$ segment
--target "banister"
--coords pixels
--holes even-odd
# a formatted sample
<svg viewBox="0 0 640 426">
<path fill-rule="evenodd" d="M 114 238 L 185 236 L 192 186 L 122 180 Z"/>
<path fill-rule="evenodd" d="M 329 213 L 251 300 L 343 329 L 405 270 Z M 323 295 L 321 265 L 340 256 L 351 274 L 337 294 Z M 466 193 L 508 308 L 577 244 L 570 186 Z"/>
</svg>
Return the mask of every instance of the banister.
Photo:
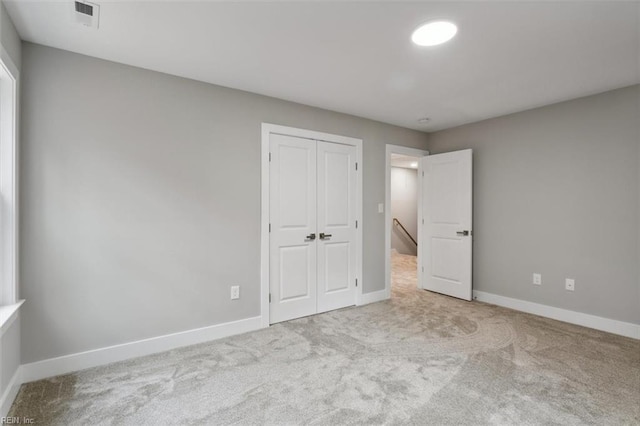
<svg viewBox="0 0 640 426">
<path fill-rule="evenodd" d="M 401 228 L 415 245 L 418 246 L 418 244 L 416 241 L 410 234 L 397 218 L 393 218 L 393 223 L 399 225 Z"/>
</svg>

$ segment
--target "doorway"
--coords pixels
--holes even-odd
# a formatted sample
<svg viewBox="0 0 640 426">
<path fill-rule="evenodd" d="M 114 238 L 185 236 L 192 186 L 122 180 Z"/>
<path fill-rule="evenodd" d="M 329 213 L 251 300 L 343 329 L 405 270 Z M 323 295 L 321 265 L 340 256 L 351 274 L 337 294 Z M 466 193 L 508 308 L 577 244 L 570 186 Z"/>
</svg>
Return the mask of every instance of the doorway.
<svg viewBox="0 0 640 426">
<path fill-rule="evenodd" d="M 394 219 L 392 208 L 392 164 L 395 158 L 418 157 L 418 187 L 417 204 L 418 228 L 416 241 L 417 251 L 416 268 L 411 265 L 405 267 L 417 270 L 415 282 L 412 275 L 413 290 L 418 288 L 466 300 L 472 300 L 472 202 L 473 201 L 472 149 L 429 155 L 427 151 L 392 145 L 386 145 L 386 173 L 385 198 L 387 207 L 385 215 L 386 223 L 385 232 L 386 270 L 385 285 L 386 298 L 391 298 L 392 280 L 392 232 L 399 233 L 404 230 L 394 230 L 394 226 L 399 227 L 399 221 Z M 410 158 L 409 168 L 415 163 Z"/>
<path fill-rule="evenodd" d="M 415 287 L 419 284 L 417 263 L 418 245 L 418 229 L 420 181 L 418 174 L 419 159 L 429 154 L 429 151 L 387 144 L 386 149 L 386 203 L 385 224 L 385 284 L 386 296 L 390 297 L 394 282 L 399 285 Z"/>
<path fill-rule="evenodd" d="M 418 227 L 418 167 L 419 157 L 415 157 L 392 153 L 391 158 L 390 181 L 390 191 L 391 197 L 389 206 L 392 218 L 391 235 L 391 285 L 392 295 L 398 296 L 415 291 L 418 287 L 417 273 Z"/>
</svg>

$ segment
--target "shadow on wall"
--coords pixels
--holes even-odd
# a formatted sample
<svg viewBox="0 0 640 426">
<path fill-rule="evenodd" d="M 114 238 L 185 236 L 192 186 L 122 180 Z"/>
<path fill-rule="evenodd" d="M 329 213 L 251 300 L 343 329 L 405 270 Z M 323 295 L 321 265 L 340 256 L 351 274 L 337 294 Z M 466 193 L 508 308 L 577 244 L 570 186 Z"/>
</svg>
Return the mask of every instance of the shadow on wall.
<svg viewBox="0 0 640 426">
<path fill-rule="evenodd" d="M 417 256 L 417 247 L 416 240 L 416 236 L 407 234 L 402 228 L 394 221 L 392 225 L 392 249 L 394 249 L 401 254 Z"/>
</svg>

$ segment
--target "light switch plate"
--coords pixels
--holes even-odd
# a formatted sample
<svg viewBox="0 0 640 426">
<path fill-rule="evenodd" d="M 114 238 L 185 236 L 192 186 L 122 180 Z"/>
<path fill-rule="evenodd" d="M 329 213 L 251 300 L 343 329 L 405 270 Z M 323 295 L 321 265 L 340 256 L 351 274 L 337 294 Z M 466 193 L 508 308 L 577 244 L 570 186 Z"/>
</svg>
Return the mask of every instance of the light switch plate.
<svg viewBox="0 0 640 426">
<path fill-rule="evenodd" d="M 534 273 L 533 276 L 533 284 L 536 285 L 541 285 L 542 283 L 542 281 L 541 274 L 537 273 Z"/>
</svg>

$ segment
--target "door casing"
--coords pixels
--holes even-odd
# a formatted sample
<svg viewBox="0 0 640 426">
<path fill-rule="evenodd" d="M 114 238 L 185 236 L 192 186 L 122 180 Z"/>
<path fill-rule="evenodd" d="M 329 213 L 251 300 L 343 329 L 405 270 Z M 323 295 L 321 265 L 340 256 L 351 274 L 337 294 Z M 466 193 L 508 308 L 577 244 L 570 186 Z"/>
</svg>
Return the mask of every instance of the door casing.
<svg viewBox="0 0 640 426">
<path fill-rule="evenodd" d="M 358 166 L 358 172 L 356 176 L 356 219 L 358 223 L 356 231 L 356 277 L 358 281 L 355 304 L 358 305 L 362 304 L 363 285 L 362 278 L 363 238 L 362 214 L 363 182 L 362 177 L 363 161 L 362 148 L 363 140 L 355 138 L 267 123 L 262 123 L 261 152 L 261 249 L 260 288 L 261 326 L 266 327 L 270 326 L 269 311 L 269 300 L 270 282 L 269 265 L 270 261 L 269 250 L 269 220 L 270 184 L 269 167 L 270 133 L 293 136 L 319 141 L 323 141 L 354 146 L 356 150 L 356 159 Z"/>
</svg>

